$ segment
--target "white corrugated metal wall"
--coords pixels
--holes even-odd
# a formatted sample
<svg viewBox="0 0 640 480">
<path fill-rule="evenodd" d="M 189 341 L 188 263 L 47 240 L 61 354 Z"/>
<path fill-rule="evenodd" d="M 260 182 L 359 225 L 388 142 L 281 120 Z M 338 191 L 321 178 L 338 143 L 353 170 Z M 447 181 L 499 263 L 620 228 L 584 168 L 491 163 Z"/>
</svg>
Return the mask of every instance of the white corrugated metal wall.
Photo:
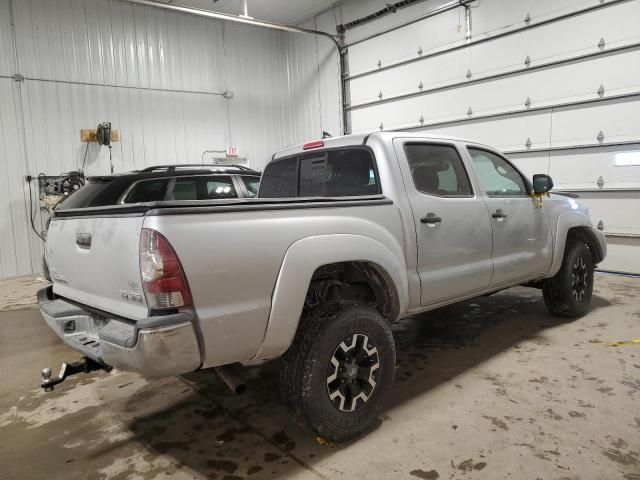
<svg viewBox="0 0 640 480">
<path fill-rule="evenodd" d="M 5 201 L 0 206 L 0 277 L 40 271 L 41 243 L 29 226 L 29 189 L 23 177 L 43 173 L 55 175 L 82 167 L 86 145 L 80 141 L 80 128 L 94 128 L 101 121 L 111 121 L 122 137 L 111 149 L 116 172 L 158 164 L 200 162 L 204 150 L 223 150 L 229 145 L 236 145 L 251 167 L 261 169 L 276 150 L 318 135 L 323 130 L 340 131 L 339 105 L 328 107 L 320 92 L 328 72 L 318 75 L 318 62 L 337 65 L 338 58 L 329 40 L 213 20 L 110 0 L 0 0 L 0 152 L 3 170 L 0 174 Z M 91 143 L 86 153 L 86 175 L 109 173 L 108 150 Z M 33 182 L 34 211 L 37 207 L 37 182 Z M 222 97 L 225 90 L 234 93 L 230 101 Z M 20 82 L 11 78 L 17 72 L 25 78 Z M 36 213 L 36 225 L 40 229 L 43 219 Z"/>
<path fill-rule="evenodd" d="M 595 224 L 601 221 L 610 245 L 610 256 L 601 266 L 606 269 L 640 273 L 640 166 L 615 166 L 616 155 L 628 151 L 640 151 L 640 0 L 481 0 L 471 4 L 471 39 L 466 38 L 465 8 L 459 7 L 349 47 L 350 118 L 353 132 L 383 130 L 429 131 L 463 137 L 491 144 L 508 154 L 527 174 L 550 173 L 558 190 L 575 191 L 590 206 Z M 430 11 L 446 2 L 427 0 L 347 31 L 347 43 L 352 43 Z M 384 7 L 378 0 L 347 3 L 338 8 L 345 23 Z"/>
</svg>

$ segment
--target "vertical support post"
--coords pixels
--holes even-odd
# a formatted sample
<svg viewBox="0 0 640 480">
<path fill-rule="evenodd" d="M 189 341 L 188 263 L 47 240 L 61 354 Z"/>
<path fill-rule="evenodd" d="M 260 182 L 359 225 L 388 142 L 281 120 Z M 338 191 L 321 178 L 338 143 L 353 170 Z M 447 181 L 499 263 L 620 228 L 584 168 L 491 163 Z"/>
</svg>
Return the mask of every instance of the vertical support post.
<svg viewBox="0 0 640 480">
<path fill-rule="evenodd" d="M 472 22 L 471 9 L 469 5 L 464 6 L 465 10 L 465 14 L 466 36 L 466 43 L 470 43 L 472 39 Z"/>
<path fill-rule="evenodd" d="M 243 0 L 243 16 L 248 18 L 249 17 L 248 12 L 248 0 Z"/>
<path fill-rule="evenodd" d="M 341 98 L 342 110 L 342 118 L 343 134 L 351 134 L 351 125 L 350 110 L 347 109 L 350 104 L 350 90 L 349 81 L 347 80 L 348 74 L 348 52 L 346 48 L 340 51 Z"/>
<path fill-rule="evenodd" d="M 344 35 L 341 35 L 339 51 L 340 72 L 341 86 L 341 97 L 342 119 L 342 124 L 343 134 L 347 134 L 351 133 L 351 117 L 350 110 L 347 109 L 350 104 L 350 87 L 348 79 L 349 72 L 348 59 L 348 48 L 343 46 L 344 44 Z"/>
</svg>

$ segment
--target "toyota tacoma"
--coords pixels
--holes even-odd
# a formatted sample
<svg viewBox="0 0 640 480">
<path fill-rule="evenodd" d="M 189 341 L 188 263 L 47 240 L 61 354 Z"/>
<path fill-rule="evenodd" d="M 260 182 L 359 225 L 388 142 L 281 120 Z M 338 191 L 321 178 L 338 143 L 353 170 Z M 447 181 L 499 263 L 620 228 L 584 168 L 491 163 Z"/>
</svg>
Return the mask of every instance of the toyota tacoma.
<svg viewBox="0 0 640 480">
<path fill-rule="evenodd" d="M 593 290 L 594 266 L 606 256 L 606 244 L 602 232 L 592 226 L 587 208 L 570 195 L 549 193 L 553 185 L 548 174 L 535 175 L 531 181 L 497 150 L 471 141 L 402 132 L 381 132 L 324 139 L 293 147 L 275 154 L 264 170 L 257 198 L 207 201 L 171 200 L 56 210 L 50 225 L 46 245 L 52 285 L 37 294 L 43 318 L 65 343 L 86 357 L 82 362 L 65 364 L 58 378 L 44 371 L 42 386 L 48 390 L 74 372 L 115 367 L 153 377 L 178 375 L 200 369 L 252 363 L 283 357 L 280 378 L 282 399 L 297 420 L 328 440 L 342 441 L 368 430 L 378 416 L 393 385 L 396 352 L 391 327 L 399 318 L 519 285 L 539 286 L 551 314 L 576 317 L 587 311 Z"/>
</svg>

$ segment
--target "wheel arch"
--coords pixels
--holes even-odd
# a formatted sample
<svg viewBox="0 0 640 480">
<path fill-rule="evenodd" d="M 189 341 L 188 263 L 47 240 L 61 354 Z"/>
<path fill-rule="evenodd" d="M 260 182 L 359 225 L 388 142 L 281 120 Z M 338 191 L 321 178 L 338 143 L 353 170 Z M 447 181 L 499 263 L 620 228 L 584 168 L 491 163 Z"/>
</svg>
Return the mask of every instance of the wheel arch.
<svg viewBox="0 0 640 480">
<path fill-rule="evenodd" d="M 568 241 L 574 240 L 581 240 L 586 244 L 591 252 L 593 258 L 594 264 L 601 262 L 606 255 L 606 246 L 603 234 L 592 226 L 589 218 L 582 214 L 575 212 L 569 212 L 559 215 L 556 232 L 556 239 L 551 268 L 547 277 L 552 277 L 560 270 Z"/>
<path fill-rule="evenodd" d="M 353 267 L 366 279 L 375 295 L 378 309 L 389 322 L 395 321 L 403 311 L 407 310 L 408 292 L 408 282 L 403 252 L 399 244 L 387 246 L 370 237 L 348 234 L 335 234 L 309 237 L 299 240 L 291 245 L 286 253 L 273 291 L 270 314 L 262 345 L 254 360 L 273 358 L 285 352 L 293 341 L 311 284 L 323 268 L 338 265 Z"/>
</svg>

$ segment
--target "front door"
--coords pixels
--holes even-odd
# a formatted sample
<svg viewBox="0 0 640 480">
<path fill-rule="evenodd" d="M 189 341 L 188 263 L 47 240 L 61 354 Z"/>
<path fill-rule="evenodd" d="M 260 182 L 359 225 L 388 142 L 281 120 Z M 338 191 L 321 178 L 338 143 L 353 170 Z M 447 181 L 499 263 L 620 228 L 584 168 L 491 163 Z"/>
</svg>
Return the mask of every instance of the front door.
<svg viewBox="0 0 640 480">
<path fill-rule="evenodd" d="M 541 208 L 529 196 L 529 189 L 521 173 L 504 158 L 496 153 L 481 148 L 467 147 L 479 185 L 484 189 L 493 227 L 493 255 L 494 273 L 491 283 L 492 287 L 515 283 L 519 280 L 546 273 L 550 267 L 552 247 L 552 242 L 547 205 L 543 200 Z"/>
<path fill-rule="evenodd" d="M 458 147 L 453 143 L 395 139 L 394 144 L 415 224 L 417 248 L 417 267 L 421 285 L 421 305 L 426 306 L 482 291 L 488 287 L 492 273 L 492 241 L 491 222 L 485 200 L 474 191 Z"/>
</svg>

